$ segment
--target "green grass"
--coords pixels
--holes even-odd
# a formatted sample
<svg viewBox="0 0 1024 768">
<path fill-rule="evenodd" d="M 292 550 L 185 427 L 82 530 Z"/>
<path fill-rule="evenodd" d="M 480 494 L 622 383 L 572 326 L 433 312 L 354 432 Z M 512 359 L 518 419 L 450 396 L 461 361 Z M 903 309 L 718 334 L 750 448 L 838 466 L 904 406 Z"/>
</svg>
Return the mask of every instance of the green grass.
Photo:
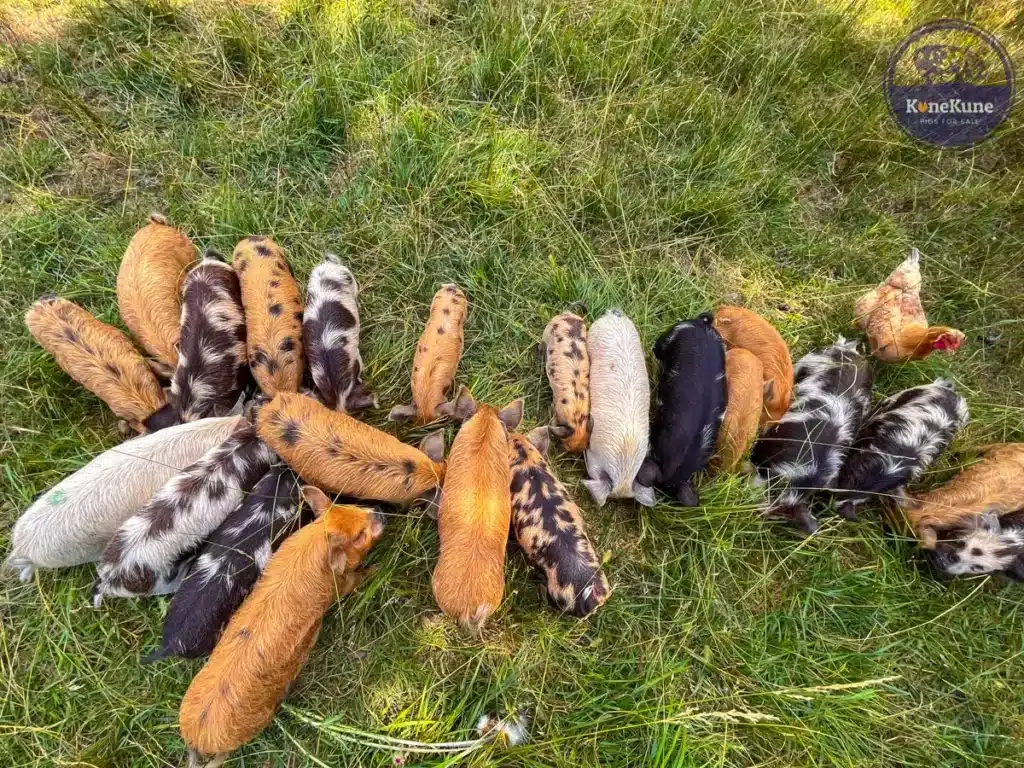
<svg viewBox="0 0 1024 768">
<path fill-rule="evenodd" d="M 0 550 L 17 515 L 45 489 L 118 440 L 115 419 L 35 346 L 21 322 L 26 307 L 42 293 L 57 292 L 116 324 L 114 277 L 127 240 L 152 209 L 165 212 L 201 246 L 228 250 L 244 235 L 264 232 L 284 245 L 301 277 L 328 247 L 351 263 L 362 287 L 363 357 L 383 408 L 368 417 L 380 425 L 389 406 L 407 400 L 412 350 L 438 283 L 454 280 L 469 292 L 471 306 L 459 379 L 490 403 L 525 396 L 528 426 L 549 419 L 551 402 L 533 350 L 549 317 L 578 300 L 591 316 L 618 305 L 635 320 L 648 347 L 668 324 L 724 302 L 743 302 L 777 324 L 797 355 L 848 330 L 855 295 L 884 277 L 914 244 L 923 252 L 929 319 L 965 329 L 969 341 L 958 355 L 875 369 L 879 394 L 949 375 L 968 397 L 974 420 L 926 483 L 939 482 L 980 443 L 1024 439 L 1024 151 L 1020 108 L 995 137 L 970 151 L 942 152 L 913 144 L 889 120 L 879 89 L 888 51 L 919 21 L 942 16 L 971 17 L 999 35 L 1021 63 L 1024 20 L 1013 0 L 846 3 L 838 0 L 600 0 L 359 0 L 268 5 L 112 0 L 57 5 L 53 32 L 0 47 Z M 435 525 L 417 515 L 396 515 L 374 555 L 381 573 L 329 614 L 319 643 L 280 716 L 231 765 L 392 765 L 393 755 L 337 736 L 325 719 L 365 732 L 430 741 L 466 737 L 480 713 L 526 706 L 534 715 L 531 743 L 507 753 L 492 748 L 463 762 L 513 765 L 1004 766 L 1024 763 L 1024 591 L 996 578 L 938 582 L 911 542 L 887 533 L 873 514 L 857 525 L 827 518 L 819 535 L 807 540 L 758 519 L 759 493 L 737 476 L 704 483 L 700 510 L 588 504 L 578 459 L 558 457 L 556 467 L 583 506 L 615 591 L 608 604 L 587 622 L 560 618 L 546 607 L 522 555 L 509 548 L 506 599 L 480 641 L 466 638 L 436 611 L 428 581 L 438 548 Z M 143 668 L 138 659 L 157 644 L 165 600 L 88 602 L 92 567 L 43 573 L 25 586 L 6 571 L 0 581 L 0 765 L 172 766 L 182 763 L 176 708 L 198 664 L 181 660 Z M 8 11 L 9 21 L 43 3 L 21 0 Z"/>
</svg>

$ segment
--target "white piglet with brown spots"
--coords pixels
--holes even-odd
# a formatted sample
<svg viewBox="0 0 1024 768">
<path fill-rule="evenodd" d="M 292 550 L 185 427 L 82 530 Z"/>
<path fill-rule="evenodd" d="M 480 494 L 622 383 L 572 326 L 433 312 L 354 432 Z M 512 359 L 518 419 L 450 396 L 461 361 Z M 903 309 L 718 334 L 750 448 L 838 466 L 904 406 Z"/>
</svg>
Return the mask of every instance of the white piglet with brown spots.
<svg viewBox="0 0 1024 768">
<path fill-rule="evenodd" d="M 590 361 L 590 393 L 593 428 L 585 458 L 590 479 L 582 481 L 599 506 L 603 506 L 608 498 L 634 498 L 645 506 L 654 506 L 653 488 L 636 483 L 636 477 L 647 454 L 649 443 L 650 387 L 640 337 L 633 323 L 619 310 L 611 310 L 596 321 L 589 330 L 587 345 Z"/>
</svg>

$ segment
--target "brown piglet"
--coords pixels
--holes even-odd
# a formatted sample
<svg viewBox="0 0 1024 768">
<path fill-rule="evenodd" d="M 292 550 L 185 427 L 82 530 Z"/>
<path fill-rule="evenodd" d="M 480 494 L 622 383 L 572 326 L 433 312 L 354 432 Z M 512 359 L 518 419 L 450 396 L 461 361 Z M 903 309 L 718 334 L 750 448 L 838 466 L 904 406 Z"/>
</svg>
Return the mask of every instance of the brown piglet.
<svg viewBox="0 0 1024 768">
<path fill-rule="evenodd" d="M 270 559 L 255 588 L 229 622 L 208 661 L 193 680 L 182 701 L 179 714 L 180 732 L 189 752 L 189 767 L 202 766 L 203 756 L 213 756 L 206 768 L 221 766 L 230 753 L 255 737 L 268 725 L 306 661 L 321 628 L 324 615 L 336 598 L 352 593 L 368 572 L 356 569 L 380 536 L 384 525 L 376 510 L 359 506 L 335 505 L 319 490 L 306 485 L 302 492 L 318 519 L 288 538 Z"/>
<path fill-rule="evenodd" d="M 505 554 L 511 519 L 510 468 L 508 459 L 509 433 L 522 420 L 523 400 L 516 400 L 500 410 L 476 402 L 467 388 L 463 387 L 455 403 L 454 416 L 463 423 L 451 448 L 438 517 L 440 553 L 432 578 L 433 591 L 440 609 L 468 628 L 477 632 L 503 598 Z"/>
<path fill-rule="evenodd" d="M 260 236 L 252 236 L 237 243 L 233 253 L 233 267 L 239 278 L 247 328 L 248 357 L 253 376 L 263 392 L 272 397 L 281 391 L 298 392 L 304 372 L 304 353 L 302 343 L 303 306 L 299 286 L 292 274 L 283 249 L 270 239 Z"/>
<path fill-rule="evenodd" d="M 468 308 L 466 295 L 453 284 L 444 284 L 436 293 L 432 300 L 428 322 L 418 342 L 414 357 L 411 381 L 413 404 L 398 406 L 392 409 L 388 419 L 395 421 L 413 421 L 420 425 L 428 423 L 441 416 L 448 417 L 452 415 L 453 403 L 446 403 L 446 396 L 454 381 L 455 373 L 463 351 L 464 341 L 464 325 Z"/>
<path fill-rule="evenodd" d="M 138 432 L 149 431 L 144 423 L 147 418 L 165 405 L 164 393 L 154 373 L 127 337 L 119 330 L 103 323 L 77 304 L 55 296 L 40 298 L 26 313 L 25 322 L 34 339 L 54 357 L 59 366 L 73 378 L 103 400 L 119 418 L 123 419 Z"/>
<path fill-rule="evenodd" d="M 166 218 L 158 214 L 152 214 L 147 225 L 136 232 L 128 246 L 119 267 L 116 289 L 119 310 L 125 325 L 148 352 L 156 358 L 154 366 L 163 376 L 170 377 L 178 361 L 179 320 L 181 313 L 181 289 L 186 274 L 196 261 L 196 249 L 187 236 L 170 226 Z"/>
<path fill-rule="evenodd" d="M 747 452 L 757 435 L 766 392 L 773 385 L 763 382 L 763 367 L 757 356 L 747 350 L 737 347 L 726 351 L 726 364 L 727 405 L 719 433 L 713 466 L 716 470 L 728 472 L 735 470 Z"/>
<path fill-rule="evenodd" d="M 1024 443 L 1005 443 L 991 446 L 985 451 L 982 461 L 964 470 L 943 486 L 924 493 L 908 495 L 902 502 L 902 512 L 926 550 L 935 548 L 939 536 L 949 530 L 968 525 L 990 510 L 998 514 L 1013 512 L 1024 507 Z"/>
<path fill-rule="evenodd" d="M 760 420 L 762 424 L 778 421 L 788 410 L 791 402 L 794 377 L 792 360 L 789 348 L 777 330 L 767 321 L 752 311 L 740 307 L 723 306 L 714 311 L 714 326 L 726 344 L 728 349 L 743 348 L 757 356 L 763 367 L 763 377 L 766 387 L 763 409 Z"/>
<path fill-rule="evenodd" d="M 259 436 L 304 479 L 332 492 L 363 499 L 370 499 L 399 504 L 410 504 L 421 498 L 432 498 L 445 477 L 445 465 L 443 461 L 443 433 L 439 431 L 424 438 L 418 449 L 384 432 L 340 412 L 334 411 L 305 395 L 282 392 L 259 410 L 257 417 Z"/>
</svg>

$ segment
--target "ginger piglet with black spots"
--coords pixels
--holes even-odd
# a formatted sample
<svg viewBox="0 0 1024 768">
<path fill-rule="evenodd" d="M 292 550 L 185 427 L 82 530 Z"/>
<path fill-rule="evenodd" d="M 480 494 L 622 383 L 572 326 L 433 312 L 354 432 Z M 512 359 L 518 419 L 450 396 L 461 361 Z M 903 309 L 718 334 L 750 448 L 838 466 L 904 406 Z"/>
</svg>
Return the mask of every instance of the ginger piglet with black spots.
<svg viewBox="0 0 1024 768">
<path fill-rule="evenodd" d="M 455 403 L 454 417 L 463 423 L 451 448 L 438 516 L 440 554 L 432 578 L 433 593 L 441 610 L 468 629 L 478 632 L 503 599 L 505 554 L 511 518 L 509 447 L 509 430 L 516 428 L 522 419 L 523 400 L 515 400 L 499 411 L 491 406 L 477 403 L 467 388 L 463 386 Z"/>
<path fill-rule="evenodd" d="M 178 363 L 179 320 L 181 312 L 181 290 L 186 274 L 196 261 L 196 248 L 186 235 L 170 226 L 166 218 L 158 214 L 151 214 L 148 224 L 137 231 L 130 242 L 122 259 L 117 276 L 117 297 L 120 314 L 126 326 L 148 352 L 155 357 L 154 367 L 165 377 L 170 377 Z"/>
<path fill-rule="evenodd" d="M 590 411 L 590 362 L 587 347 L 587 330 L 583 319 L 573 313 L 565 312 L 552 319 L 545 328 L 543 336 L 543 345 L 546 374 L 553 393 L 554 415 L 551 426 L 551 433 L 557 437 L 566 451 L 576 453 L 584 452 L 588 445 L 593 422 Z"/>
<path fill-rule="evenodd" d="M 34 339 L 51 355 L 65 372 L 105 402 L 118 417 L 125 420 L 137 433 L 151 431 L 145 421 L 165 405 L 164 393 L 154 373 L 127 337 L 120 331 L 100 321 L 77 304 L 55 296 L 48 296 L 38 300 L 26 313 L 25 322 Z"/>
<path fill-rule="evenodd" d="M 257 419 L 259 434 L 298 475 L 324 489 L 351 497 L 376 500 L 399 504 L 412 504 L 418 500 L 433 499 L 445 476 L 443 432 L 438 431 L 424 438 L 419 449 L 350 416 L 330 409 L 311 397 L 283 392 L 259 409 Z"/>
<path fill-rule="evenodd" d="M 292 274 L 283 249 L 271 240 L 260 236 L 252 236 L 239 242 L 234 249 L 233 266 L 240 280 L 242 300 L 246 316 L 248 357 L 253 376 L 263 392 L 271 397 L 280 392 L 296 392 L 300 388 L 304 370 L 304 354 L 302 343 L 303 305 L 298 284 Z"/>
<path fill-rule="evenodd" d="M 384 523 L 375 508 L 332 504 L 322 491 L 307 485 L 301 493 L 318 518 L 287 539 L 271 558 L 253 590 L 229 622 L 206 665 L 196 674 L 179 707 L 180 732 L 189 752 L 189 768 L 203 766 L 203 756 L 213 756 L 206 768 L 220 766 L 231 752 L 253 739 L 269 724 L 314 647 L 326 612 L 337 599 L 352 593 L 371 571 L 358 566 L 380 538 Z"/>
<path fill-rule="evenodd" d="M 411 380 L 413 404 L 394 407 L 388 418 L 393 421 L 411 421 L 419 425 L 430 423 L 439 417 L 451 417 L 455 403 L 446 401 L 447 394 L 451 390 L 464 345 L 464 326 L 468 308 L 466 295 L 453 284 L 444 284 L 436 293 L 432 300 L 428 322 L 418 342 L 414 356 Z"/>
</svg>

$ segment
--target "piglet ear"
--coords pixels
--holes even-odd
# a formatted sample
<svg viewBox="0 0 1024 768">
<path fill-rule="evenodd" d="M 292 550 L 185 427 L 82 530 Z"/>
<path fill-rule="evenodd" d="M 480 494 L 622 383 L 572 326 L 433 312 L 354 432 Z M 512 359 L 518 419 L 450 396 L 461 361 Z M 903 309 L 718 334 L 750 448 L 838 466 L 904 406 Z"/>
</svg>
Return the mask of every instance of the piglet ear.
<svg viewBox="0 0 1024 768">
<path fill-rule="evenodd" d="M 771 400 L 774 396 L 774 379 L 770 379 L 763 382 L 763 399 L 766 401 Z"/>
<path fill-rule="evenodd" d="M 455 401 L 453 414 L 456 419 L 461 422 L 468 420 L 476 413 L 478 406 L 469 388 L 464 385 L 461 388 Z"/>
<path fill-rule="evenodd" d="M 524 408 L 524 400 L 520 398 L 508 404 L 498 413 L 498 417 L 508 430 L 513 430 L 517 428 L 522 421 Z"/>
<path fill-rule="evenodd" d="M 302 487 L 302 495 L 305 501 L 309 504 L 317 518 L 321 517 L 331 506 L 331 501 L 321 490 L 313 486 L 307 485 Z"/>
<path fill-rule="evenodd" d="M 1024 555 L 1018 555 L 1010 566 L 1006 570 L 1006 574 L 1016 581 L 1024 581 Z"/>
<path fill-rule="evenodd" d="M 550 438 L 551 430 L 546 426 L 542 426 L 536 428 L 530 432 L 527 436 L 528 441 L 541 453 L 547 455 L 550 445 Z"/>
<path fill-rule="evenodd" d="M 442 429 L 429 434 L 422 439 L 419 444 L 419 450 L 425 454 L 430 459 L 435 462 L 440 462 L 444 460 L 444 430 Z"/>
<path fill-rule="evenodd" d="M 337 575 L 341 575 L 346 572 L 348 558 L 345 549 L 348 543 L 348 538 L 346 534 L 342 533 L 332 533 L 328 535 L 328 564 L 331 571 Z"/>
</svg>

